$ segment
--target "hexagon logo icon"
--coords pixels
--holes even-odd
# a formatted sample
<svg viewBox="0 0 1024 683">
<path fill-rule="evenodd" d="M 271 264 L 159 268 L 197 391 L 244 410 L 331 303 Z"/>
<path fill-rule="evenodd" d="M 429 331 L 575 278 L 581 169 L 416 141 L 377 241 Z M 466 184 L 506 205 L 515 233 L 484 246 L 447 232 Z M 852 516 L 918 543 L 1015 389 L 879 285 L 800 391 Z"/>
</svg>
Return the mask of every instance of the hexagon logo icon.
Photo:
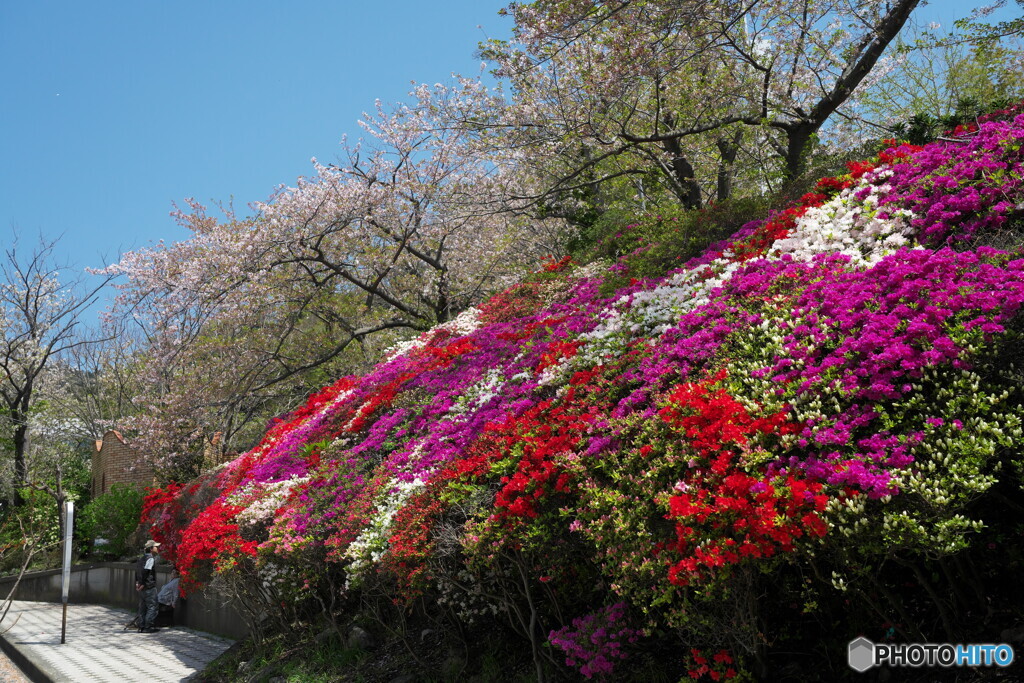
<svg viewBox="0 0 1024 683">
<path fill-rule="evenodd" d="M 874 662 L 874 644 L 869 640 L 863 637 L 859 637 L 849 643 L 848 650 L 848 663 L 851 668 L 858 672 L 863 673 L 873 666 Z"/>
</svg>

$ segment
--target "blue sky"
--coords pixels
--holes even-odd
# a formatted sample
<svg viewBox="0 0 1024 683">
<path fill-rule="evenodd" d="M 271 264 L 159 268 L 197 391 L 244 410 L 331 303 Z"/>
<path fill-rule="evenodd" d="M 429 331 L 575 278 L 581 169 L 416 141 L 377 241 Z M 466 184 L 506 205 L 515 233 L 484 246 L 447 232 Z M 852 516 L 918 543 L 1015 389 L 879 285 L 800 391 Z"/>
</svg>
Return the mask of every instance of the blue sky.
<svg viewBox="0 0 1024 683">
<path fill-rule="evenodd" d="M 83 3 L 66 0 L 34 0 L 30 2 L 0 2 L 0 246 L 9 247 L 15 231 L 27 245 L 39 235 L 60 239 L 61 254 L 76 271 L 116 259 L 121 251 L 188 236 L 168 215 L 173 203 L 192 196 L 204 203 L 232 199 L 242 214 L 250 202 L 267 198 L 276 187 L 311 173 L 310 157 L 335 161 L 343 134 L 358 137 L 357 119 L 379 98 L 390 103 L 402 100 L 413 82 L 445 82 L 453 71 L 475 75 L 480 63 L 472 56 L 480 39 L 507 36 L 511 22 L 496 13 L 505 3 L 498 0 L 386 1 L 370 3 L 347 0 L 295 0 L 285 3 L 262 0 L 136 0 L 132 2 Z M 947 24 L 969 12 L 973 4 L 940 0 L 924 10 L 921 18 Z"/>
<path fill-rule="evenodd" d="M 173 203 L 191 195 L 203 202 L 232 198 L 243 212 L 250 201 L 266 199 L 277 186 L 312 172 L 311 156 L 326 162 L 337 160 L 341 136 L 359 134 L 355 123 L 377 98 L 390 102 L 403 100 L 413 82 L 447 81 L 452 71 L 477 74 L 476 45 L 483 37 L 507 34 L 509 22 L 496 14 L 502 3 L 490 0 L 445 0 L 441 2 L 268 1 L 258 0 L 83 2 L 35 0 L 0 3 L 0 245 L 9 246 L 15 228 L 26 244 L 40 234 L 61 238 L 61 247 L 72 265 L 82 267 L 117 258 L 118 251 L 188 237 L 168 215 Z"/>
</svg>

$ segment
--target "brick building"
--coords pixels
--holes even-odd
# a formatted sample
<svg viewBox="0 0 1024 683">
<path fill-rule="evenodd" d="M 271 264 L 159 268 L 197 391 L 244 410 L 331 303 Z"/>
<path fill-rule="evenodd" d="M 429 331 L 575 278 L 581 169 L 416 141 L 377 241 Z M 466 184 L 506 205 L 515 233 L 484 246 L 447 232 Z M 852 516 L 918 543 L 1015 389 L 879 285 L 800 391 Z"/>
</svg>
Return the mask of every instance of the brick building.
<svg viewBox="0 0 1024 683">
<path fill-rule="evenodd" d="M 109 430 L 104 434 L 102 439 L 95 442 L 96 448 L 92 458 L 92 493 L 93 497 L 109 492 L 112 485 L 116 483 L 135 484 L 141 487 L 152 485 L 155 480 L 152 466 L 135 450 L 128 445 L 121 434 L 115 430 Z"/>
<path fill-rule="evenodd" d="M 225 452 L 222 447 L 222 432 L 216 432 L 211 439 L 205 440 L 203 452 L 202 472 L 206 472 L 234 459 L 238 454 Z"/>
</svg>

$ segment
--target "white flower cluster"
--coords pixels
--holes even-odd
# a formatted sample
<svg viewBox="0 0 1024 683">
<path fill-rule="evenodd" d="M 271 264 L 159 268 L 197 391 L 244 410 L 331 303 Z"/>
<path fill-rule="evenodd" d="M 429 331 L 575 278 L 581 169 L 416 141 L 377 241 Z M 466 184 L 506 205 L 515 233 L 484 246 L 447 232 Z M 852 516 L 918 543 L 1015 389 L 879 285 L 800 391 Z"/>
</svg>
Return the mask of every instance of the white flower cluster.
<svg viewBox="0 0 1024 683">
<path fill-rule="evenodd" d="M 605 275 L 610 263 L 605 259 L 601 258 L 579 267 L 574 272 L 574 276 L 581 280 Z"/>
<path fill-rule="evenodd" d="M 484 377 L 468 388 L 457 400 L 450 410 L 448 414 L 459 415 L 474 412 L 493 398 L 499 395 L 503 387 L 509 383 L 504 374 L 504 368 L 499 366 L 489 369 Z"/>
<path fill-rule="evenodd" d="M 237 514 L 236 519 L 241 526 L 252 526 L 271 519 L 274 513 L 284 502 L 294 487 L 302 485 L 309 481 L 310 477 L 300 477 L 296 475 L 288 479 L 269 483 L 253 482 L 240 489 L 227 498 L 228 504 L 244 506 L 243 510 Z"/>
<path fill-rule="evenodd" d="M 845 190 L 823 206 L 809 209 L 798 221 L 789 237 L 776 241 L 765 254 L 765 258 L 777 258 L 786 253 L 799 260 L 809 260 L 819 253 L 839 253 L 848 255 L 856 266 L 869 267 L 901 247 L 913 244 L 911 222 L 914 215 L 908 210 L 887 207 L 885 212 L 878 211 L 879 201 L 893 188 L 883 182 L 893 171 L 884 168 L 865 175 L 860 184 Z M 717 259 L 689 270 L 676 273 L 651 289 L 624 296 L 612 304 L 597 327 L 580 338 L 586 342 L 574 360 L 574 364 L 595 364 L 622 351 L 626 341 L 632 338 L 660 336 L 673 326 L 681 316 L 708 302 L 714 290 L 726 283 L 741 265 L 730 251 L 726 251 Z M 867 195 L 858 199 L 858 193 Z"/>
<path fill-rule="evenodd" d="M 789 237 L 776 241 L 766 254 L 769 259 L 788 253 L 797 259 L 807 261 L 817 254 L 834 253 L 848 255 L 855 266 L 870 267 L 899 248 L 911 244 L 913 231 L 910 224 L 913 214 L 905 209 L 888 209 L 886 218 L 879 217 L 878 203 L 892 188 L 887 184 L 874 185 L 871 181 L 882 180 L 892 174 L 890 170 L 883 170 L 866 176 L 861 184 L 847 189 L 820 207 L 809 209 L 797 222 Z M 865 190 L 869 193 L 862 199 L 853 196 Z"/>
<path fill-rule="evenodd" d="M 357 584 L 362 572 L 379 561 L 388 550 L 390 533 L 393 520 L 398 511 L 403 508 L 410 497 L 425 487 L 424 480 L 417 478 L 411 481 L 395 481 L 384 493 L 379 501 L 380 505 L 375 511 L 364 529 L 345 551 L 344 556 L 349 562 L 346 568 L 346 589 Z"/>
<path fill-rule="evenodd" d="M 483 586 L 477 578 L 467 570 L 462 569 L 452 577 L 442 575 L 437 578 L 437 586 L 439 593 L 437 600 L 438 604 L 444 606 L 449 606 L 459 618 L 469 624 L 474 623 L 478 617 L 497 615 L 501 610 L 498 604 L 491 602 Z"/>
<path fill-rule="evenodd" d="M 384 352 L 384 362 L 390 361 L 415 349 L 424 347 L 438 331 L 445 330 L 456 336 L 466 336 L 480 327 L 479 309 L 472 307 L 462 312 L 450 321 L 436 326 L 414 339 L 399 343 L 391 347 Z"/>
<path fill-rule="evenodd" d="M 593 330 L 580 336 L 587 343 L 579 351 L 576 357 L 582 365 L 600 363 L 601 359 L 621 353 L 623 340 L 640 337 L 656 337 L 662 335 L 685 314 L 710 300 L 711 292 L 725 283 L 740 264 L 731 260 L 729 253 L 723 255 L 717 259 L 691 270 L 676 273 L 654 288 L 624 296 L 612 304 L 601 323 Z M 712 275 L 707 277 L 709 268 Z"/>
</svg>

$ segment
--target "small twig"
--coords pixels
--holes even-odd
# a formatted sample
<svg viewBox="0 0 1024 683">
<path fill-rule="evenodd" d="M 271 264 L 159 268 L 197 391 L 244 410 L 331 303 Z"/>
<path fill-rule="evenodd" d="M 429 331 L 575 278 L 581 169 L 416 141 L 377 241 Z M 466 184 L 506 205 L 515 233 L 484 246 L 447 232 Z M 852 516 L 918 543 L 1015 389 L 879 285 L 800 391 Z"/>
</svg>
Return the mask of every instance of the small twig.
<svg viewBox="0 0 1024 683">
<path fill-rule="evenodd" d="M 17 625 L 20 620 L 22 613 L 18 613 L 18 614 L 14 622 L 8 627 L 1 631 L 0 630 L 0 635 L 5 635 L 13 629 Z M 9 609 L 9 605 L 10 601 L 8 601 L 8 607 L 4 611 L 5 617 L 8 609 Z"/>
</svg>

